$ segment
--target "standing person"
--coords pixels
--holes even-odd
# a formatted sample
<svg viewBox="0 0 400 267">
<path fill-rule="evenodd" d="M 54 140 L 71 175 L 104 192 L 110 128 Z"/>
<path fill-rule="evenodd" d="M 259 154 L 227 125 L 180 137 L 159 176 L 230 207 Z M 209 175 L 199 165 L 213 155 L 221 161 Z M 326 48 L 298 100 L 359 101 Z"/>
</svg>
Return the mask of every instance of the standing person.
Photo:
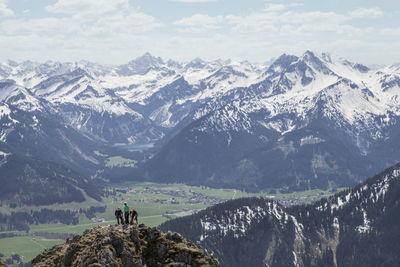
<svg viewBox="0 0 400 267">
<path fill-rule="evenodd" d="M 129 207 L 128 207 L 126 202 L 124 203 L 124 207 L 125 223 L 128 224 L 129 224 L 129 211 L 130 211 Z"/>
<path fill-rule="evenodd" d="M 138 214 L 135 209 L 133 209 L 130 211 L 131 219 L 130 223 L 131 225 L 133 224 L 133 220 L 137 221 L 136 222 L 137 225 L 138 223 L 138 218 L 137 220 Z"/>
<path fill-rule="evenodd" d="M 121 221 L 121 224 L 124 224 L 123 215 L 122 210 L 118 207 L 115 211 L 115 216 L 117 220 L 118 226 L 120 223 Z"/>
</svg>

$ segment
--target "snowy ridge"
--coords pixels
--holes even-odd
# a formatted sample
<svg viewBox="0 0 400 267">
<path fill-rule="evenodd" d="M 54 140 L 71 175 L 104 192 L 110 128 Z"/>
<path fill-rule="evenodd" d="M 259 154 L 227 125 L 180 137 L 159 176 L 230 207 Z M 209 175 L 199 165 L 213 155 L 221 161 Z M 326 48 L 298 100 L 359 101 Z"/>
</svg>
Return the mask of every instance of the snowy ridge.
<svg viewBox="0 0 400 267">
<path fill-rule="evenodd" d="M 334 60 L 326 55 L 319 57 L 311 52 L 307 52 L 301 57 L 283 56 L 274 63 L 262 76 L 266 79 L 253 87 L 261 91 L 256 97 L 237 99 L 221 109 L 215 110 L 199 130 L 206 131 L 250 131 L 255 127 L 260 126 L 280 132 L 282 135 L 302 127 L 307 124 L 309 117 L 317 111 L 322 109 L 324 116 L 334 121 L 341 127 L 348 128 L 350 133 L 360 134 L 365 133 L 373 139 L 379 139 L 384 138 L 384 129 L 396 123 L 395 116 L 400 116 L 400 109 L 397 101 L 400 90 L 396 90 L 398 83 L 389 83 L 384 81 L 396 79 L 384 72 L 394 71 L 390 68 L 380 71 L 373 71 L 359 64 L 355 64 L 344 60 Z M 251 119 L 252 115 L 260 113 L 264 114 L 265 119 L 261 121 L 255 121 Z M 385 84 L 392 85 L 391 90 L 384 89 Z M 297 122 L 293 122 L 293 117 L 297 118 Z"/>
<path fill-rule="evenodd" d="M 285 114 L 294 114 L 306 122 L 307 115 L 313 112 L 316 103 L 321 100 L 325 102 L 324 112 L 327 117 L 334 118 L 340 123 L 354 126 L 362 131 L 370 131 L 373 138 L 382 138 L 373 118 L 381 117 L 382 126 L 387 126 L 393 123 L 389 114 L 400 115 L 399 108 L 397 101 L 399 92 L 394 89 L 390 92 L 382 89 L 381 73 L 371 71 L 361 72 L 348 62 L 328 62 L 314 55 L 311 59 L 307 56 L 309 52 L 302 57 L 292 61 L 286 68 L 282 66 L 273 66 L 267 71 L 268 75 L 266 79 L 273 82 L 265 90 L 262 97 L 249 100 L 242 100 L 238 103 L 231 104 L 242 114 L 249 114 L 264 111 L 267 117 L 262 126 L 277 130 L 283 134 L 293 130 L 299 126 L 289 127 L 293 123 L 288 120 L 279 123 L 273 118 Z M 214 124 L 212 120 L 221 120 L 221 114 L 217 112 L 218 118 L 210 119 L 210 125 Z M 242 125 L 244 130 L 248 130 L 248 125 Z M 227 114 L 225 119 L 229 120 L 231 114 Z"/>
<path fill-rule="evenodd" d="M 0 80 L 0 102 L 6 102 L 11 103 L 15 106 L 25 111 L 32 111 L 43 110 L 43 107 L 39 99 L 38 99 L 29 91 L 25 88 L 16 84 L 13 80 L 6 79 L 8 80 Z"/>
<path fill-rule="evenodd" d="M 0 129 L 0 140 L 1 142 L 5 142 L 7 141 L 7 137 L 14 129 L 14 125 L 20 123 L 18 120 L 14 119 L 12 115 L 13 115 L 11 110 L 8 104 L 7 104 L 0 102 L 0 121 L 2 126 Z"/>
<path fill-rule="evenodd" d="M 215 206 L 188 217 L 170 221 L 161 225 L 162 229 L 174 230 L 182 228 L 183 235 L 196 239 L 200 236 L 200 244 L 208 250 L 212 250 L 221 261 L 222 266 L 339 266 L 376 266 L 387 260 L 389 254 L 394 260 L 387 266 L 397 266 L 399 247 L 397 238 L 399 219 L 397 215 L 399 206 L 400 163 L 352 188 L 327 199 L 322 199 L 313 204 L 284 207 L 273 201 L 257 199 L 248 199 L 232 200 Z M 235 214 L 240 214 L 244 210 L 248 209 L 250 202 L 253 207 L 262 207 L 262 213 L 265 218 L 254 222 L 245 231 L 241 231 L 243 223 L 250 220 L 244 216 L 240 221 Z M 377 255 L 381 250 L 383 254 Z"/>
<path fill-rule="evenodd" d="M 207 116 L 197 130 L 211 132 L 242 132 L 253 133 L 257 127 L 275 131 L 283 135 L 305 127 L 313 116 L 324 116 L 352 135 L 360 150 L 367 154 L 370 140 L 378 140 L 386 138 L 386 129 L 396 124 L 396 119 L 400 114 L 400 68 L 394 66 L 373 70 L 362 65 L 326 54 L 319 55 L 308 51 L 300 56 L 282 55 L 269 66 L 247 62 L 238 62 L 218 60 L 209 62 L 198 59 L 187 62 L 166 61 L 148 53 L 125 64 L 117 66 L 99 64 L 83 61 L 72 63 L 47 62 L 41 63 L 27 61 L 19 63 L 11 61 L 0 63 L 0 77 L 14 82 L 13 89 L 0 89 L 0 99 L 27 111 L 54 109 L 51 113 L 57 113 L 67 105 L 73 105 L 78 108 L 99 113 L 108 113 L 112 116 L 130 116 L 142 125 L 149 125 L 150 129 L 141 129 L 141 133 L 155 131 L 152 127 L 171 129 L 187 118 L 191 121 Z M 77 121 L 76 113 L 69 109 L 61 112 L 66 121 L 76 121 L 73 127 L 77 129 L 84 128 L 85 121 Z M 43 102 L 51 103 L 51 107 L 43 108 Z M 313 141 L 304 139 L 303 145 Z M 157 136 L 164 136 L 166 132 L 162 132 Z M 75 118 L 65 118 L 71 115 Z M 156 138 L 150 135 L 148 139 Z"/>
<path fill-rule="evenodd" d="M 392 170 L 391 174 L 387 174 L 382 178 L 378 180 L 374 183 L 370 185 L 366 184 L 349 192 L 344 195 L 340 195 L 330 201 L 330 205 L 331 211 L 342 209 L 347 205 L 353 201 L 362 199 L 364 201 L 360 203 L 360 209 L 362 209 L 362 205 L 368 202 L 376 203 L 379 201 L 383 201 L 385 195 L 389 188 L 392 181 L 400 179 L 400 167 Z M 325 202 L 324 207 L 320 206 L 315 209 L 322 210 L 326 210 L 328 206 L 328 202 Z"/>
<path fill-rule="evenodd" d="M 290 224 L 294 224 L 295 234 L 295 239 L 302 243 L 303 237 L 303 225 L 297 221 L 297 219 L 283 210 L 281 205 L 274 201 L 265 200 L 266 205 L 265 207 L 257 206 L 255 207 L 243 206 L 235 210 L 224 213 L 222 216 L 214 217 L 206 216 L 200 220 L 202 228 L 202 233 L 200 237 L 200 241 L 204 241 L 208 236 L 217 234 L 225 237 L 226 236 L 230 235 L 235 238 L 239 238 L 247 235 L 248 232 L 252 225 L 257 225 L 269 215 L 276 219 L 282 229 L 284 229 Z"/>
<path fill-rule="evenodd" d="M 355 227 L 355 230 L 362 234 L 368 233 L 373 229 L 371 225 L 372 222 L 365 207 L 379 203 L 384 203 L 385 199 L 385 195 L 388 191 L 391 183 L 400 180 L 400 166 L 398 166 L 393 168 L 390 172 L 376 179 L 371 183 L 367 182 L 345 193 L 340 194 L 323 202 L 323 204 L 315 207 L 314 208 L 319 211 L 327 211 L 331 214 L 333 214 L 344 209 L 349 206 L 351 206 L 353 211 L 361 212 L 363 223 Z M 339 228 L 339 222 L 337 218 L 333 223 L 334 227 Z"/>
<path fill-rule="evenodd" d="M 246 233 L 253 223 L 254 224 L 259 223 L 263 219 L 267 212 L 260 207 L 251 208 L 248 206 L 244 206 L 232 212 L 232 214 L 225 214 L 227 215 L 216 220 L 210 217 L 206 217 L 200 221 L 202 226 L 202 233 L 200 237 L 200 241 L 203 241 L 207 236 L 211 234 L 215 234 L 215 231 L 222 235 L 222 236 L 233 235 L 234 238 L 238 238 L 246 235 Z"/>
</svg>

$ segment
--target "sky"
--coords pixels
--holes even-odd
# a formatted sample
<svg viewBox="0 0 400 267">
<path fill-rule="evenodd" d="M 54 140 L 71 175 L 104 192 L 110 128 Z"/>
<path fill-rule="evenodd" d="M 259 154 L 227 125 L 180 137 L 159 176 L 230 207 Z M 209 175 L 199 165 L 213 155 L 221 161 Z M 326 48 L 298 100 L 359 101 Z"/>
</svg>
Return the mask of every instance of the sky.
<svg viewBox="0 0 400 267">
<path fill-rule="evenodd" d="M 0 62 L 9 59 L 18 61 L 29 60 L 43 62 L 48 60 L 61 61 L 72 61 L 87 60 L 100 63 L 111 64 L 125 63 L 147 52 L 165 59 L 185 61 L 198 57 L 207 60 L 223 59 L 244 60 L 255 62 L 265 62 L 284 53 L 289 54 L 300 55 L 309 50 L 319 53 L 326 52 L 364 64 L 391 64 L 400 62 L 400 0 L 337 0 L 333 1 L 321 0 L 127 0 L 0 0 Z"/>
</svg>

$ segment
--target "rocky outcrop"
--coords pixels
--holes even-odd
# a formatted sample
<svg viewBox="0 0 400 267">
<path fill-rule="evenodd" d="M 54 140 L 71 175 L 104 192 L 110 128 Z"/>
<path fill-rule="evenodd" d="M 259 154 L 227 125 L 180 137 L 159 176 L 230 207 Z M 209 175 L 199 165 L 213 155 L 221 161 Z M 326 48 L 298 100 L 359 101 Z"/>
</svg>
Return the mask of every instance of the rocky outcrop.
<svg viewBox="0 0 400 267">
<path fill-rule="evenodd" d="M 170 232 L 164 233 L 155 228 L 150 228 L 142 224 L 138 226 L 116 226 L 98 227 L 91 230 L 86 230 L 82 236 L 76 236 L 67 240 L 64 244 L 58 245 L 44 251 L 32 260 L 32 265 L 37 267 L 44 266 L 58 266 L 62 267 L 75 266 L 90 266 L 94 267 L 103 266 L 122 266 L 126 267 L 153 266 L 172 266 L 176 267 L 180 266 L 184 267 L 191 266 L 219 266 L 218 262 L 201 248 L 186 240 L 179 234 Z"/>
</svg>

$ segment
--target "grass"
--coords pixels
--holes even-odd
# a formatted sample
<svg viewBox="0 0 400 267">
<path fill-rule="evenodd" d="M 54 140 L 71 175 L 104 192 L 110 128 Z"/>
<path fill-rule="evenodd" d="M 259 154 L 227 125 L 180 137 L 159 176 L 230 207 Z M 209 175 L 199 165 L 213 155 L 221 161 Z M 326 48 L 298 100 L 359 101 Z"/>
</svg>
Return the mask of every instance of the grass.
<svg viewBox="0 0 400 267">
<path fill-rule="evenodd" d="M 115 157 L 110 157 L 105 160 L 105 165 L 108 167 L 134 167 L 136 162 L 137 161 L 133 160 L 121 157 L 122 156 L 113 156 Z"/>
<path fill-rule="evenodd" d="M 32 260 L 36 255 L 46 248 L 48 248 L 66 241 L 59 239 L 46 239 L 41 237 L 33 236 L 20 236 L 22 237 L 17 237 L 0 239 L 0 250 L 5 256 L 5 258 L 10 258 L 14 254 L 18 254 L 23 257 L 24 262 L 28 262 Z"/>
</svg>

